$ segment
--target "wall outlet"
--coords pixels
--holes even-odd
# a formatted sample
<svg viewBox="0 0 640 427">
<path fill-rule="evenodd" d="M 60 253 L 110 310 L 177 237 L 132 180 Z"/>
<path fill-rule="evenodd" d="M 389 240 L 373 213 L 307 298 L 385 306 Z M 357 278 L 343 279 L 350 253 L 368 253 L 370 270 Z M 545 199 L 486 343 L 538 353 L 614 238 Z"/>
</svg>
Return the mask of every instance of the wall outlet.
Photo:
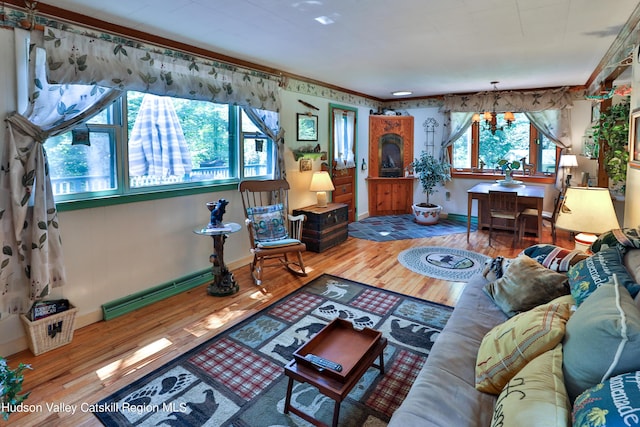
<svg viewBox="0 0 640 427">
<path fill-rule="evenodd" d="M 450 191 L 447 191 L 445 194 L 445 199 L 446 201 L 450 201 L 451 195 Z"/>
</svg>

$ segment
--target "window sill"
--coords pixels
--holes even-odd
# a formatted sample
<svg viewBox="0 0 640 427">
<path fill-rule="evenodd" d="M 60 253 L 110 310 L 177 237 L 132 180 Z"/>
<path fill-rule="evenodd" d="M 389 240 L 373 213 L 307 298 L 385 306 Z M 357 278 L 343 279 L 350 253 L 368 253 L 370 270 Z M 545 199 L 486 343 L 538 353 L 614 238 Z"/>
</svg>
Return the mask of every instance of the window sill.
<svg viewBox="0 0 640 427">
<path fill-rule="evenodd" d="M 491 180 L 499 180 L 504 179 L 505 175 L 491 172 L 487 172 L 481 173 L 462 170 L 452 170 L 452 178 L 468 179 Z M 513 178 L 524 182 L 544 184 L 551 184 L 555 183 L 555 175 L 536 175 L 532 176 L 519 174 L 512 174 Z"/>
</svg>

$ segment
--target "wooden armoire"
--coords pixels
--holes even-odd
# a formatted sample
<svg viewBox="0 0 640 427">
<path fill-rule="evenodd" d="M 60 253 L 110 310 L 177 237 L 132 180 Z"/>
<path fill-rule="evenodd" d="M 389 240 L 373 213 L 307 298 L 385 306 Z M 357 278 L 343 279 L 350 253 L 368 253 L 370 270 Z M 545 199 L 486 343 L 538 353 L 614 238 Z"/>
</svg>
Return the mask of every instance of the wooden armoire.
<svg viewBox="0 0 640 427">
<path fill-rule="evenodd" d="M 413 152 L 414 118 L 410 116 L 396 116 L 370 115 L 369 120 L 369 164 L 368 168 L 369 216 L 391 215 L 411 213 L 411 206 L 413 202 L 413 189 L 415 177 L 406 177 L 405 172 L 413 160 Z"/>
</svg>

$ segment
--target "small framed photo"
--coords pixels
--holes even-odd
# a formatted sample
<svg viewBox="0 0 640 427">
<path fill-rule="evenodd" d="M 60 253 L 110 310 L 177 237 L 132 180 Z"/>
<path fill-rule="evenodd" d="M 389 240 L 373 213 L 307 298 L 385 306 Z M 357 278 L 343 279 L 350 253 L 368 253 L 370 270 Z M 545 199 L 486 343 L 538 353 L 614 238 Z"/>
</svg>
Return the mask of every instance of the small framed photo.
<svg viewBox="0 0 640 427">
<path fill-rule="evenodd" d="M 300 141 L 318 141 L 318 115 L 305 114 L 297 113 L 297 139 Z"/>
<path fill-rule="evenodd" d="M 307 158 L 301 158 L 300 161 L 300 172 L 312 171 L 312 160 Z"/>
<path fill-rule="evenodd" d="M 631 126 L 629 134 L 629 146 L 630 164 L 636 168 L 640 167 L 640 109 L 635 109 L 631 114 Z"/>
</svg>

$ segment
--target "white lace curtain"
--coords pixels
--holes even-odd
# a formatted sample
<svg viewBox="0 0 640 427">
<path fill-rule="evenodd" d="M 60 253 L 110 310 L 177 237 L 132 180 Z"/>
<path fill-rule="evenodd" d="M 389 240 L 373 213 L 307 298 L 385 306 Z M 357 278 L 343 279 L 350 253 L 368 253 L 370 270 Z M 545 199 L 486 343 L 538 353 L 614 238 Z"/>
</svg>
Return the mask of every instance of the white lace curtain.
<svg viewBox="0 0 640 427">
<path fill-rule="evenodd" d="M 355 134 L 355 112 L 338 109 L 333 109 L 333 116 L 334 142 L 334 158 L 337 169 L 355 168 L 354 136 Z"/>
<path fill-rule="evenodd" d="M 35 47 L 31 51 L 29 61 L 29 108 L 24 114 L 13 113 L 6 118 L 6 143 L 3 148 L 3 172 L 0 176 L 0 214 L 2 221 L 2 260 L 0 266 L 0 284 L 3 290 L 0 296 L 0 311 L 7 313 L 25 312 L 30 306 L 32 301 L 46 297 L 54 287 L 62 286 L 66 279 L 57 212 L 50 181 L 47 160 L 43 144 L 49 137 L 64 133 L 100 111 L 119 96 L 120 92 L 94 86 L 80 85 L 49 85 L 46 78 L 46 55 L 43 49 Z"/>
</svg>

